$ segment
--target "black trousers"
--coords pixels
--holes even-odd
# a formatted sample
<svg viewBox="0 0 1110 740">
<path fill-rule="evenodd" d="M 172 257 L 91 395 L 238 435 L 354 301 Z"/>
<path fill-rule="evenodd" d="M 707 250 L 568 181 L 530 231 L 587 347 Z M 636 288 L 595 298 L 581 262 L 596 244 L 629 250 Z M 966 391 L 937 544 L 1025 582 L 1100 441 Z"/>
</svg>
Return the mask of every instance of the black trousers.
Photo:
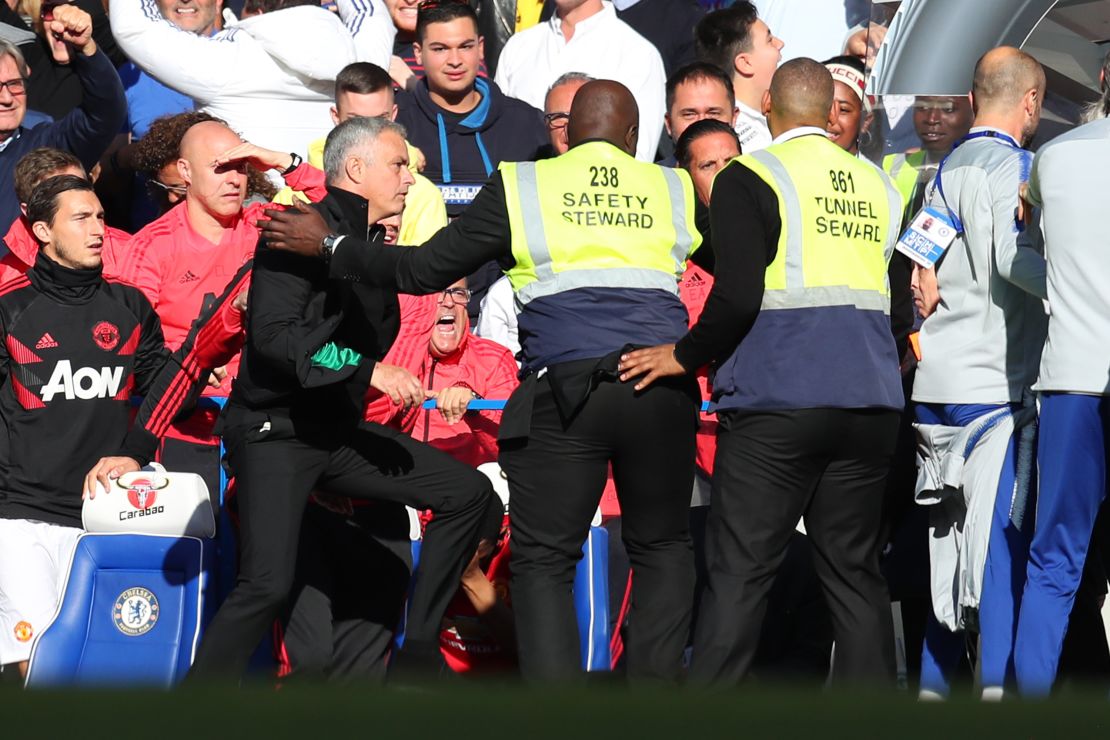
<svg viewBox="0 0 1110 740">
<path fill-rule="evenodd" d="M 694 578 L 693 557 L 688 525 L 688 512 L 694 467 L 698 396 L 693 380 L 660 383 L 638 394 L 631 383 L 601 382 L 575 417 L 564 424 L 546 377 L 538 380 L 529 438 L 502 443 L 500 461 L 510 483 L 510 516 L 512 524 L 511 586 L 521 671 L 529 680 L 556 681 L 572 679 L 581 673 L 580 643 L 572 596 L 575 567 L 605 484 L 610 460 L 622 512 L 622 536 L 634 575 L 626 647 L 628 677 L 677 680 L 689 626 Z"/>
<path fill-rule="evenodd" d="M 412 558 L 408 515 L 404 506 L 391 502 L 356 508 L 351 516 L 331 512 L 314 503 L 307 506 L 301 528 L 295 579 L 283 625 L 281 647 L 291 670 L 290 678 L 347 682 L 355 680 L 382 680 L 396 628 L 400 622 L 412 567 Z"/>
<path fill-rule="evenodd" d="M 719 415 L 718 443 L 708 526 L 708 582 L 700 605 L 690 677 L 699 683 L 736 684 L 747 676 L 755 658 L 770 591 L 799 519 L 803 517 L 815 554 L 816 569 L 830 610 L 836 646 L 834 676 L 845 681 L 878 683 L 892 681 L 894 669 L 893 629 L 887 588 L 879 570 L 880 526 L 885 484 L 897 436 L 898 412 L 877 410 L 811 409 L 779 412 L 724 412 Z"/>
<path fill-rule="evenodd" d="M 220 507 L 220 447 L 218 443 L 213 445 L 200 444 L 184 440 L 165 438 L 161 443 L 156 458 L 169 472 L 185 472 L 197 474 L 203 479 L 208 489 L 213 511 L 218 514 Z"/>
<path fill-rule="evenodd" d="M 444 454 L 401 433 L 376 425 L 363 425 L 336 443 L 334 431 L 320 429 L 318 437 L 296 431 L 288 419 L 274 418 L 265 432 L 257 423 L 247 426 L 225 425 L 229 468 L 236 477 L 241 527 L 240 569 L 236 585 L 206 631 L 190 675 L 194 678 L 241 676 L 257 643 L 281 611 L 294 581 L 298 539 L 304 508 L 313 489 L 341 496 L 396 502 L 436 513 L 426 532 L 408 615 L 405 650 L 414 665 L 439 658 L 438 636 L 443 613 L 459 585 L 460 574 L 475 552 L 479 531 L 493 489 L 484 475 Z"/>
</svg>

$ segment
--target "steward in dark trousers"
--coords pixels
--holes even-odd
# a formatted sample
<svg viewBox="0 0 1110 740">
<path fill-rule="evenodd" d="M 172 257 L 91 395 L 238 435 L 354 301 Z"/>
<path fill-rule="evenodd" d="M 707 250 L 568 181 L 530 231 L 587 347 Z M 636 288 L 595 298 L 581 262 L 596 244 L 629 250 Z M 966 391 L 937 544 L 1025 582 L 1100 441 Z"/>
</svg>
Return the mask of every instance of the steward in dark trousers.
<svg viewBox="0 0 1110 740">
<path fill-rule="evenodd" d="M 402 292 L 425 293 L 441 290 L 482 263 L 496 259 L 511 280 L 519 303 L 524 379 L 505 410 L 500 428 L 501 464 L 509 478 L 512 529 L 511 585 L 521 671 L 531 680 L 567 680 L 581 673 L 580 648 L 572 597 L 573 572 L 612 464 L 624 519 L 623 536 L 635 574 L 627 649 L 628 671 L 633 678 L 677 679 L 689 626 L 694 576 L 688 517 L 699 396 L 694 380 L 680 377 L 639 394 L 617 380 L 617 363 L 624 348 L 677 340 L 685 331 L 686 312 L 676 289 L 687 258 L 702 242 L 694 224 L 695 195 L 687 173 L 635 161 L 637 106 L 629 91 L 617 82 L 597 81 L 580 88 L 569 121 L 570 151 L 556 159 L 504 166 L 484 187 L 465 214 L 418 249 L 386 248 L 344 240 L 331 254 L 332 275 L 394 276 Z M 284 213 L 264 227 L 274 246 L 319 255 L 326 226 L 309 215 Z"/>
<path fill-rule="evenodd" d="M 713 390 L 719 425 L 707 542 L 708 585 L 700 606 L 690 678 L 701 683 L 735 684 L 747 676 L 756 653 L 768 597 L 798 520 L 803 517 L 816 554 L 816 567 L 833 620 L 836 677 L 855 681 L 884 682 L 894 678 L 893 632 L 889 600 L 878 562 L 881 508 L 903 400 L 895 344 L 890 327 L 887 270 L 902 209 L 901 197 L 883 173 L 840 150 L 825 137 L 825 123 L 833 98 L 833 82 L 823 66 L 804 58 L 783 64 L 772 81 L 770 123 L 776 142 L 766 150 L 732 161 L 716 178 L 709 209 L 715 254 L 715 282 L 699 321 L 678 344 L 633 353 L 621 366 L 627 378 L 647 373 L 640 387 L 659 377 L 692 372 L 709 360 L 727 357 L 716 373 Z"/>
<path fill-rule="evenodd" d="M 476 547 L 480 526 L 493 490 L 485 476 L 401 432 L 362 422 L 365 397 L 371 386 L 410 406 L 425 399 L 420 383 L 406 371 L 378 362 L 397 334 L 399 309 L 396 294 L 370 285 L 331 279 L 323 262 L 268 248 L 263 240 L 254 259 L 247 332 L 241 369 L 221 421 L 229 468 L 237 479 L 241 534 L 239 580 L 205 634 L 190 676 L 239 678 L 259 640 L 280 613 L 294 580 L 298 538 L 304 507 L 314 489 L 340 496 L 397 502 L 436 513 L 425 533 L 421 562 L 409 606 L 405 652 L 411 668 L 440 665 L 438 638 L 442 616 Z M 380 229 L 368 226 L 401 209 L 410 178 L 402 127 L 379 119 L 361 118 L 342 123 L 329 137 L 325 157 L 330 193 L 317 207 L 333 232 L 381 239 Z M 368 572 L 366 588 L 373 588 L 373 574 Z"/>
</svg>

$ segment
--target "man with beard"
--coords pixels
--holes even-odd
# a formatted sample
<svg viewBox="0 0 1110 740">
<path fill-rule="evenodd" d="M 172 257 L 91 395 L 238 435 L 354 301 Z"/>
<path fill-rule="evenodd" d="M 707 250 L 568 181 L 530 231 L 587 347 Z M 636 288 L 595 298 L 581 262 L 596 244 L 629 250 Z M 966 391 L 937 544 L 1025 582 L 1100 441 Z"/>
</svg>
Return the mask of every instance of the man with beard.
<svg viewBox="0 0 1110 740">
<path fill-rule="evenodd" d="M 1047 298 L 1045 261 L 1040 253 L 1019 244 L 1019 186 L 1028 178 L 1032 155 L 1022 147 L 1031 139 L 1039 123 L 1046 82 L 1043 69 L 1032 57 L 1014 48 L 1000 47 L 985 54 L 976 66 L 972 99 L 976 118 L 969 134 L 957 141 L 929 189 L 926 203 L 949 218 L 957 234 L 935 267 L 940 300 L 935 311 L 923 323 L 920 335 L 921 358 L 912 391 L 918 423 L 963 428 L 991 414 L 1016 412 L 1036 376 L 1046 328 L 1041 299 Z M 1015 483 L 1018 468 L 1017 433 L 1009 440 L 995 489 L 980 492 L 994 502 L 978 610 L 980 678 L 985 698 L 997 698 L 1013 676 L 1013 647 L 1031 527 L 1021 527 L 1020 500 Z M 950 629 L 975 627 L 962 607 L 942 626 L 944 597 L 936 591 L 934 579 L 934 613 L 927 628 L 922 661 L 921 691 L 946 695 L 951 674 L 964 651 L 965 637 Z M 933 568 L 943 567 L 934 557 Z"/>
</svg>

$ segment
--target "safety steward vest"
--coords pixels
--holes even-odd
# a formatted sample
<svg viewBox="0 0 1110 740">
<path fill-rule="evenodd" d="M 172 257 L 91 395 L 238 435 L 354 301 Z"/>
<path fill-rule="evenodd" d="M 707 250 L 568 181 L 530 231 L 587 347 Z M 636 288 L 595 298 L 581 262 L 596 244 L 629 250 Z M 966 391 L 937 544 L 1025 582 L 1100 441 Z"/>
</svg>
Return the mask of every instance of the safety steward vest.
<svg viewBox="0 0 1110 740">
<path fill-rule="evenodd" d="M 883 157 L 882 168 L 890 176 L 904 201 L 904 209 L 899 227 L 900 233 L 917 212 L 910 212 L 914 194 L 921 172 L 927 161 L 927 153 L 922 150 L 911 153 L 894 154 Z"/>
<path fill-rule="evenodd" d="M 882 168 L 891 178 L 902 197 L 904 201 L 908 203 L 912 196 L 917 182 L 918 172 L 925 163 L 926 159 L 926 152 L 922 150 L 917 152 L 909 153 L 891 154 L 882 159 Z"/>
<path fill-rule="evenodd" d="M 685 269 L 686 259 L 703 241 L 694 224 L 695 194 L 687 172 L 640 162 L 606 141 L 583 142 L 558 158 L 501 165 L 515 264 L 507 273 L 522 311 L 519 319 L 525 365 L 603 356 L 628 344 L 644 344 L 674 341 L 682 336 L 685 311 L 678 296 L 678 282 Z"/>
<path fill-rule="evenodd" d="M 781 228 L 775 257 L 766 270 L 764 294 L 758 319 L 732 356 L 720 368 L 713 383 L 718 408 L 774 409 L 882 407 L 900 409 L 903 405 L 898 360 L 889 321 L 890 297 L 887 267 L 897 239 L 903 201 L 890 179 L 871 164 L 851 156 L 820 135 L 804 135 L 739 158 L 728 166 L 746 166 L 771 187 L 778 197 Z"/>
</svg>

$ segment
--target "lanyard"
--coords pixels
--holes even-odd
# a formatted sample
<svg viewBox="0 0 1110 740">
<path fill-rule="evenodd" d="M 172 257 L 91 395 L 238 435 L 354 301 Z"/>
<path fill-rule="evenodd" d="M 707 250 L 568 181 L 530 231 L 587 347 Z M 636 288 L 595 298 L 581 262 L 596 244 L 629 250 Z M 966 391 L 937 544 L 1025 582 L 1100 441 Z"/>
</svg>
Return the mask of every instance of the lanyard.
<svg viewBox="0 0 1110 740">
<path fill-rule="evenodd" d="M 1022 154 L 1021 183 L 1029 179 L 1031 161 L 1031 154 L 1025 150 L 1010 136 L 1001 132 L 993 130 L 985 130 L 967 134 L 953 145 L 952 151 L 942 159 L 938 166 L 934 181 L 934 187 L 950 217 L 952 224 L 956 231 L 958 236 L 962 236 L 965 231 L 962 222 L 951 209 L 945 197 L 942 180 L 943 169 L 949 158 L 961 144 L 975 139 L 986 138 L 992 138 Z"/>
</svg>

